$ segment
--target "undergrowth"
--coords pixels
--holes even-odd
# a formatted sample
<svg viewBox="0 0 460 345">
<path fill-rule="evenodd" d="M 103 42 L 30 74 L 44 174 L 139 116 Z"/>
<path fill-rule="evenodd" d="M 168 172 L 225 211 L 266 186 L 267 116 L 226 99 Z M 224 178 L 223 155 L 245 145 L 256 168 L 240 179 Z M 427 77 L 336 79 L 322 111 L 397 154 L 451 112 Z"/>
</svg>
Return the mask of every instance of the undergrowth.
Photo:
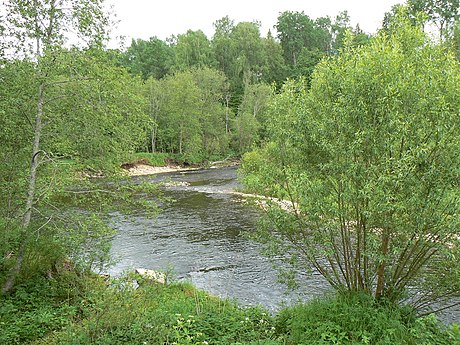
<svg viewBox="0 0 460 345">
<path fill-rule="evenodd" d="M 0 312 L 0 344 L 195 344 L 423 344 L 460 344 L 460 330 L 458 325 L 444 326 L 433 317 L 417 318 L 410 309 L 376 302 L 371 298 L 359 295 L 333 296 L 286 308 L 274 315 L 259 307 L 241 307 L 232 301 L 221 299 L 198 290 L 188 283 L 172 283 L 165 286 L 146 281 L 135 275 L 128 275 L 122 278 L 105 281 L 99 277 L 80 277 L 70 271 L 58 277 L 36 279 L 20 286 L 13 295 L 1 297 Z"/>
</svg>

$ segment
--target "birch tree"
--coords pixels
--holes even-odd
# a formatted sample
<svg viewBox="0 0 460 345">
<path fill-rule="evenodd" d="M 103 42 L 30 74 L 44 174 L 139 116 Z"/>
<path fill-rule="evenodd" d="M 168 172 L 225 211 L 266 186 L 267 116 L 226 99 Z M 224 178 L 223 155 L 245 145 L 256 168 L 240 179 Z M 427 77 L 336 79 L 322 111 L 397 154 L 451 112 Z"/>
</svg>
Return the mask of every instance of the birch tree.
<svg viewBox="0 0 460 345">
<path fill-rule="evenodd" d="M 31 219 L 36 199 L 37 172 L 41 159 L 47 154 L 41 150 L 41 139 L 46 115 L 44 111 L 48 90 L 53 82 L 53 70 L 57 68 L 56 57 L 64 43 L 72 39 L 77 44 L 84 46 L 100 45 L 104 39 L 108 20 L 103 10 L 102 0 L 7 0 L 3 5 L 6 10 L 4 40 L 11 43 L 8 47 L 9 58 L 22 58 L 30 61 L 34 66 L 34 74 L 31 83 L 35 83 L 36 90 L 33 113 L 25 114 L 32 122 L 33 133 L 31 139 L 30 167 L 27 182 L 27 190 L 23 208 L 20 243 L 15 264 L 2 288 L 3 293 L 9 293 L 14 286 L 15 279 L 22 267 L 25 255 L 26 244 L 29 234 Z"/>
</svg>

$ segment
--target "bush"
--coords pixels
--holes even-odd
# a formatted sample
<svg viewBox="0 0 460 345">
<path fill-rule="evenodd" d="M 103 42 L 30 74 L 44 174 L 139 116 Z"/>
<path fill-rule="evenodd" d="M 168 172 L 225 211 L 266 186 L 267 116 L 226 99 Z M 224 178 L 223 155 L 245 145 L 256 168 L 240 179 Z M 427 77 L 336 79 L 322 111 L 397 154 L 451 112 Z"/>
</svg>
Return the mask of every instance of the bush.
<svg viewBox="0 0 460 345">
<path fill-rule="evenodd" d="M 73 272 L 67 272 L 54 279 L 48 279 L 44 277 L 35 277 L 29 281 L 18 286 L 16 290 L 13 294 L 5 296 L 0 295 L 0 344 L 24 344 L 35 341 L 46 336 L 50 331 L 57 331 L 77 320 L 80 313 L 79 303 L 85 294 L 86 286 L 85 281 L 80 278 Z"/>
<path fill-rule="evenodd" d="M 327 298 L 314 300 L 306 304 L 301 304 L 282 310 L 276 318 L 277 329 L 279 333 L 285 334 L 287 344 L 398 344 L 459 344 L 460 337 L 454 335 L 453 328 L 450 332 L 433 316 L 422 318 L 416 318 L 413 310 L 408 307 L 404 308 L 382 301 L 378 302 L 366 294 L 353 294 L 333 296 Z"/>
</svg>

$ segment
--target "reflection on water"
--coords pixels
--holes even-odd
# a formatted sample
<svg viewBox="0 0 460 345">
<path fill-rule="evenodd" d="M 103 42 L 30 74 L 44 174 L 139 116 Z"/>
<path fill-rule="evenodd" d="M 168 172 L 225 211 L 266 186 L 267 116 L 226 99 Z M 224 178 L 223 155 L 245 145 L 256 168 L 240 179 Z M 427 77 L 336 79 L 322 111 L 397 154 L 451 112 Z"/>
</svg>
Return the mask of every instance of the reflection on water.
<svg viewBox="0 0 460 345">
<path fill-rule="evenodd" d="M 155 182 L 172 180 L 170 182 L 187 182 L 188 186 L 165 187 L 165 194 L 176 201 L 163 205 L 161 214 L 153 220 L 140 216 L 113 216 L 113 225 L 120 231 L 113 242 L 112 252 L 120 261 L 109 273 L 116 274 L 128 269 L 141 268 L 164 270 L 172 267 L 178 278 L 190 280 L 194 285 L 216 295 L 233 298 L 244 304 L 263 305 L 273 310 L 281 305 L 322 295 L 330 288 L 322 277 L 317 274 L 307 277 L 302 291 L 286 294 L 285 286 L 277 282 L 277 275 L 268 260 L 259 254 L 260 245 L 246 238 L 243 234 L 253 231 L 260 213 L 258 209 L 244 203 L 239 196 L 228 193 L 239 187 L 235 168 L 226 168 L 138 177 L 140 179 Z M 449 320 L 459 321 L 460 310 L 450 310 L 445 317 Z"/>
</svg>

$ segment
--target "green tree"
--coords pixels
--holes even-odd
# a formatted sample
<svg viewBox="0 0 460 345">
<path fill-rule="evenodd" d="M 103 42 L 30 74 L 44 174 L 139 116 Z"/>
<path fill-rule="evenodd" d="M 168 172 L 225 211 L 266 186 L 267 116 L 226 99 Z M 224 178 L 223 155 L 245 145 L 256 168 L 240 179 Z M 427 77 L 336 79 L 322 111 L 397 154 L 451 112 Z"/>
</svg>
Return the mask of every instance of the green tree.
<svg viewBox="0 0 460 345">
<path fill-rule="evenodd" d="M 227 109 L 223 104 L 228 90 L 228 84 L 225 76 L 222 72 L 209 68 L 196 68 L 186 71 L 178 72 L 159 81 L 148 80 L 147 89 L 149 112 L 153 120 L 155 142 L 153 144 L 156 150 L 182 154 L 185 159 L 193 162 L 209 158 L 214 155 L 220 155 L 226 152 L 228 148 L 228 133 L 226 125 Z"/>
<path fill-rule="evenodd" d="M 188 30 L 186 34 L 177 35 L 173 48 L 175 53 L 175 68 L 179 70 L 186 70 L 194 67 L 198 68 L 207 67 L 211 67 L 215 65 L 214 58 L 210 42 L 204 33 L 200 30 L 196 31 Z"/>
<path fill-rule="evenodd" d="M 266 127 L 268 106 L 273 94 L 273 88 L 266 84 L 254 84 L 246 86 L 242 102 L 239 107 L 237 116 L 234 122 L 233 139 L 233 145 L 236 152 L 242 154 L 248 151 L 260 142 L 265 136 L 265 129 Z"/>
<path fill-rule="evenodd" d="M 159 79 L 168 74 L 173 63 L 173 49 L 163 41 L 155 37 L 152 37 L 147 41 L 141 39 L 133 40 L 130 46 L 122 55 L 121 61 L 123 66 L 125 66 L 132 74 L 141 76 L 145 79 L 152 77 Z"/>
<path fill-rule="evenodd" d="M 138 104 L 140 80 L 130 78 L 127 72 L 113 66 L 110 54 L 100 51 L 108 18 L 104 15 L 102 1 L 26 1 L 12 0 L 5 3 L 7 18 L 4 40 L 12 43 L 7 50 L 9 55 L 1 67 L 0 104 L 3 132 L 1 140 L 2 164 L 0 168 L 0 184 L 7 197 L 0 202 L 0 278 L 3 294 L 12 290 L 19 275 L 24 276 L 53 271 L 56 261 L 69 257 L 90 269 L 97 262 L 107 259 L 111 230 L 96 216 L 105 206 L 115 204 L 115 197 L 122 197 L 116 204 L 122 206 L 121 199 L 130 202 L 135 200 L 127 197 L 128 186 L 119 186 L 120 193 L 99 188 L 92 190 L 80 178 L 81 190 L 76 189 L 76 169 L 113 170 L 130 150 L 134 150 L 140 141 L 134 133 L 143 126 L 145 117 Z M 82 48 L 62 49 L 69 35 Z M 72 213 L 72 207 L 63 211 L 63 205 L 72 200 L 78 203 L 79 211 Z M 92 213 L 82 213 L 80 209 L 92 206 Z M 72 162 L 65 162 L 61 158 L 73 158 Z"/>
<path fill-rule="evenodd" d="M 232 74 L 232 65 L 235 58 L 236 53 L 233 48 L 232 43 L 231 33 L 234 28 L 234 21 L 227 16 L 225 16 L 214 23 L 215 32 L 212 38 L 211 44 L 217 64 L 219 69 L 224 72 L 227 77 L 230 77 Z"/>
<path fill-rule="evenodd" d="M 303 12 L 295 12 L 287 11 L 280 14 L 276 25 L 275 26 L 278 32 L 278 37 L 284 52 L 284 58 L 290 70 L 289 75 L 294 77 L 302 75 L 309 76 L 313 68 L 319 61 L 324 56 L 330 53 L 332 41 L 331 24 L 330 18 L 318 18 L 315 22 Z"/>
<path fill-rule="evenodd" d="M 229 79 L 234 108 L 237 108 L 243 97 L 245 86 L 249 83 L 256 83 L 262 80 L 265 64 L 265 60 L 263 42 L 260 36 L 259 24 L 254 22 L 239 22 L 233 29 L 230 35 L 233 54 L 233 58 L 230 73 L 227 77 Z"/>
<path fill-rule="evenodd" d="M 161 115 L 161 110 L 163 106 L 165 99 L 165 94 L 162 89 L 162 85 L 161 81 L 151 77 L 145 82 L 144 91 L 144 95 L 147 101 L 145 106 L 147 107 L 146 112 L 149 116 L 151 120 L 148 130 L 150 133 L 150 144 L 151 152 L 155 153 L 158 149 L 158 134 L 159 118 Z"/>
<path fill-rule="evenodd" d="M 259 151 L 248 154 L 244 159 L 245 184 L 255 192 L 269 194 L 280 202 L 267 202 L 268 215 L 265 227 L 261 228 L 259 239 L 267 244 L 272 252 L 284 255 L 287 261 L 306 270 L 316 269 L 338 291 L 357 291 L 393 301 L 407 300 L 417 307 L 423 307 L 435 300 L 458 296 L 460 289 L 459 245 L 460 155 L 460 135 L 458 121 L 460 72 L 458 64 L 451 54 L 442 47 L 431 42 L 405 19 L 401 19 L 393 26 L 390 37 L 382 32 L 368 45 L 358 48 L 346 45 L 340 56 L 321 62 L 314 73 L 310 91 L 303 82 L 288 82 L 275 100 L 270 112 L 270 143 Z"/>
<path fill-rule="evenodd" d="M 196 69 L 191 71 L 196 84 L 200 91 L 200 97 L 201 101 L 200 110 L 200 120 L 202 132 L 202 140 L 203 148 L 206 158 L 215 155 L 223 155 L 228 149 L 228 132 L 226 124 L 228 115 L 227 110 L 223 104 L 225 97 L 228 93 L 229 86 L 225 74 L 214 69 L 206 68 Z"/>
<path fill-rule="evenodd" d="M 443 40 L 449 39 L 452 35 L 455 23 L 460 18 L 460 4 L 459 0 L 408 0 L 407 4 L 408 4 L 409 11 L 415 18 L 419 12 L 425 13 L 427 21 L 435 25 L 439 31 L 440 38 Z"/>
<path fill-rule="evenodd" d="M 184 155 L 187 160 L 199 160 L 202 152 L 202 147 L 201 143 L 202 133 L 200 123 L 200 117 L 201 103 L 200 92 L 190 71 L 184 71 L 168 76 L 162 80 L 162 89 L 165 98 L 158 123 L 158 138 L 162 143 L 162 147 L 167 151 Z"/>
<path fill-rule="evenodd" d="M 37 63 L 34 77 L 37 90 L 36 109 L 34 118 L 30 173 L 28 180 L 27 195 L 25 202 L 23 216 L 21 224 L 21 241 L 17 257 L 16 264 L 2 289 L 3 292 L 10 292 L 14 285 L 15 279 L 21 269 L 25 254 L 26 240 L 29 234 L 36 189 L 37 173 L 41 152 L 40 141 L 42 133 L 47 89 L 49 81 L 48 77 L 54 67 L 53 50 L 62 44 L 67 34 L 74 31 L 81 38 L 87 38 L 91 44 L 100 44 L 104 37 L 104 30 L 107 20 L 102 10 L 102 4 L 98 1 L 43 1 L 37 0 L 28 2 L 12 0 L 5 2 L 7 26 L 9 30 L 6 34 L 7 38 L 17 43 L 17 53 L 26 56 L 32 56 Z"/>
<path fill-rule="evenodd" d="M 47 127 L 43 135 L 42 148 L 56 156 L 71 158 L 92 169 L 97 170 L 119 165 L 145 141 L 144 130 L 149 121 L 143 109 L 142 84 L 140 77 L 133 77 L 129 75 L 126 69 L 115 67 L 108 54 L 97 49 L 90 49 L 86 51 L 73 49 L 69 51 L 63 49 L 62 54 L 54 56 L 56 66 L 53 71 L 55 87 L 50 86 L 48 90 L 48 99 L 46 111 Z M 67 66 L 73 66 L 70 71 Z"/>
<path fill-rule="evenodd" d="M 283 50 L 280 43 L 275 40 L 270 31 L 269 31 L 266 38 L 262 40 L 263 45 L 265 60 L 263 65 L 262 80 L 267 83 L 271 83 L 275 82 L 277 85 L 281 85 L 283 83 L 287 76 L 286 66 L 283 55 Z"/>
</svg>

